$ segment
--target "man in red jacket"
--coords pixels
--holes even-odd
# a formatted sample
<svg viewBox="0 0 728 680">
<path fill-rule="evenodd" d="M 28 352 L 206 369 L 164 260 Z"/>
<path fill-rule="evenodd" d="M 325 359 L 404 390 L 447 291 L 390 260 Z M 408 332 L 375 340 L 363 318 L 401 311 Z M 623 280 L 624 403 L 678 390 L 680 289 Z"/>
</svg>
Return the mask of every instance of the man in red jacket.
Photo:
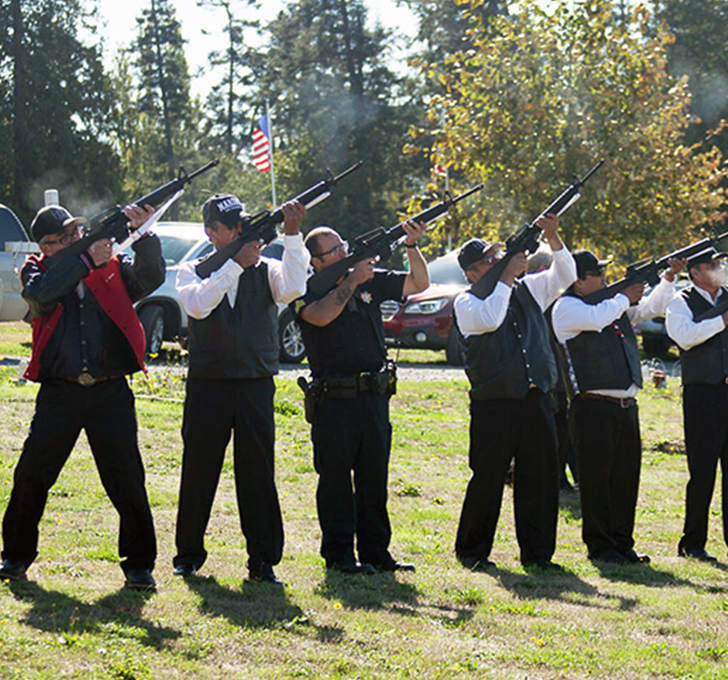
<svg viewBox="0 0 728 680">
<path fill-rule="evenodd" d="M 31 233 L 40 246 L 42 257 L 30 256 L 21 272 L 24 298 L 29 304 L 33 327 L 33 352 L 24 377 L 39 382 L 35 414 L 14 474 L 14 485 L 2 524 L 3 544 L 0 579 L 22 580 L 37 555 L 38 527 L 49 492 L 74 447 L 81 430 L 85 431 L 105 490 L 120 515 L 119 551 L 128 588 L 154 590 L 155 584 L 152 573 L 156 556 L 156 541 L 153 522 L 144 484 L 144 472 L 138 446 L 134 398 L 124 376 L 144 368 L 145 335 L 132 305 L 164 282 L 165 268 L 158 237 L 147 234 L 134 244 L 135 257 L 113 256 L 109 239 L 96 240 L 82 254 L 57 257 L 63 250 L 83 237 L 82 218 L 75 218 L 62 206 L 46 206 L 37 213 L 31 225 Z M 124 211 L 132 229 L 139 227 L 151 212 L 129 205 Z"/>
</svg>

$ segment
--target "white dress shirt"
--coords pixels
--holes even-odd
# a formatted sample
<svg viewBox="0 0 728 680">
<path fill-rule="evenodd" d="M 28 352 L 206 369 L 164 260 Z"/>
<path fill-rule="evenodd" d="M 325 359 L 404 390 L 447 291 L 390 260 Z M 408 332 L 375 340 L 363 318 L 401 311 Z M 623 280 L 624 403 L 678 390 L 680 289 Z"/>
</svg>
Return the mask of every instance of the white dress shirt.
<svg viewBox="0 0 728 680">
<path fill-rule="evenodd" d="M 493 332 L 497 330 L 505 320 L 512 291 L 512 287 L 499 280 L 492 293 L 483 300 L 465 291 L 459 293 L 454 302 L 455 314 L 459 328 L 464 337 Z M 576 265 L 569 251 L 565 247 L 553 253 L 553 264 L 545 271 L 524 275 L 522 282 L 544 312 L 558 296 L 576 280 Z"/>
<path fill-rule="evenodd" d="M 698 322 L 693 321 L 693 313 L 684 298 L 680 295 L 676 295 L 667 308 L 666 321 L 666 329 L 669 336 L 682 350 L 688 350 L 706 341 L 723 331 L 725 326 L 721 315 Z M 716 302 L 707 291 L 697 286 L 693 286 L 694 290 L 709 302 L 714 307 Z"/>
<path fill-rule="evenodd" d="M 637 305 L 631 306 L 628 297 L 621 293 L 594 305 L 589 304 L 574 296 L 564 296 L 555 304 L 552 315 L 552 323 L 555 336 L 560 344 L 565 345 L 567 341 L 576 337 L 582 332 L 589 331 L 599 332 L 619 319 L 625 312 L 632 324 L 664 314 L 667 307 L 675 295 L 675 285 L 663 277 L 660 282 L 648 296 L 644 296 Z M 634 383 L 626 390 L 613 389 L 593 390 L 593 393 L 620 398 L 633 397 L 639 393 L 639 387 Z"/>
<path fill-rule="evenodd" d="M 239 279 L 244 270 L 235 260 L 229 259 L 225 264 L 206 278 L 200 278 L 195 271 L 196 261 L 190 261 L 183 264 L 177 273 L 176 286 L 180 301 L 189 316 L 196 319 L 205 319 L 226 297 L 230 306 L 234 307 L 237 295 Z M 254 266 L 259 266 L 264 261 L 267 265 L 268 281 L 274 301 L 278 303 L 289 303 L 305 294 L 310 254 L 303 244 L 303 238 L 300 233 L 293 235 L 284 235 L 284 249 L 281 261 L 261 256 L 260 261 Z"/>
</svg>

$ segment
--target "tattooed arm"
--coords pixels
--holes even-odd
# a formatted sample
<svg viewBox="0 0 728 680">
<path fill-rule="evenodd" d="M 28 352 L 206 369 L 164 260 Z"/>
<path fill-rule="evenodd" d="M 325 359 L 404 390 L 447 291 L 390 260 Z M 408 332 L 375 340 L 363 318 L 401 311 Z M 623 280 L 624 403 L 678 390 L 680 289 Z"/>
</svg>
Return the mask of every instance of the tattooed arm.
<svg viewBox="0 0 728 680">
<path fill-rule="evenodd" d="M 374 277 L 374 262 L 368 261 L 360 261 L 343 278 L 337 286 L 324 297 L 308 305 L 301 310 L 301 318 L 314 326 L 327 326 L 339 316 L 356 289 L 358 285 Z"/>
</svg>

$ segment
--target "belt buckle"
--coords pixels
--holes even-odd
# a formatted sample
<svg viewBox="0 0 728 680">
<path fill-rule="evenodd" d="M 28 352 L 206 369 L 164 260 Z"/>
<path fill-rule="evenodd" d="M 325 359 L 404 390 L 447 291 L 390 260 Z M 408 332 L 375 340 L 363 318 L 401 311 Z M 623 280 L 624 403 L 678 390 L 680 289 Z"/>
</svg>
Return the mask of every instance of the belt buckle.
<svg viewBox="0 0 728 680">
<path fill-rule="evenodd" d="M 83 369 L 80 375 L 78 376 L 77 381 L 79 384 L 85 387 L 92 386 L 96 383 L 96 379 L 89 373 L 87 369 Z"/>
<path fill-rule="evenodd" d="M 631 404 L 631 398 L 629 397 L 620 397 L 619 400 L 619 404 L 622 409 L 625 409 L 630 408 Z"/>
</svg>

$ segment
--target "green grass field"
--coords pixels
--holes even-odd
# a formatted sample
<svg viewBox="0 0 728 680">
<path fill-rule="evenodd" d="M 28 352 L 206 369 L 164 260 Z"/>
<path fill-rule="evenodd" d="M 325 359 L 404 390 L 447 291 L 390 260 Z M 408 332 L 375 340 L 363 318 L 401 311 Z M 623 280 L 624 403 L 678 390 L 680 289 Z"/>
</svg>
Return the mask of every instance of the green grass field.
<svg viewBox="0 0 728 680">
<path fill-rule="evenodd" d="M 507 487 L 493 557 L 499 568 L 489 574 L 469 573 L 457 564 L 453 552 L 454 537 L 467 478 L 467 385 L 463 382 L 402 383 L 392 403 L 394 438 L 390 475 L 390 504 L 394 556 L 417 564 L 417 574 L 384 574 L 366 578 L 326 573 L 318 553 L 319 533 L 314 500 L 316 477 L 299 390 L 292 381 L 277 381 L 277 479 L 286 530 L 285 557 L 275 572 L 287 583 L 285 589 L 244 581 L 246 554 L 239 526 L 230 461 L 226 462 L 207 537 L 209 557 L 199 576 L 185 581 L 172 576 L 173 538 L 181 452 L 182 379 L 161 371 L 150 381 L 134 379 L 143 455 L 159 543 L 156 595 L 124 591 L 116 551 L 118 518 L 101 487 L 83 435 L 50 496 L 41 525 L 40 554 L 25 583 L 0 583 L 0 678 L 118 680 L 305 678 L 360 679 L 511 678 L 728 678 L 728 583 L 718 499 L 714 499 L 708 551 L 720 557 L 720 565 L 710 566 L 676 557 L 686 478 L 678 386 L 671 381 L 666 391 L 648 387 L 640 399 L 644 442 L 643 471 L 636 530 L 637 548 L 653 556 L 651 566 L 614 566 L 600 570 L 587 561 L 581 541 L 578 496 L 562 496 L 556 559 L 567 569 L 563 574 L 526 573 L 520 566 L 513 528 L 511 490 Z M 0 368 L 0 513 L 7 505 L 13 473 L 33 411 L 36 386 L 17 382 L 18 367 Z"/>
</svg>

